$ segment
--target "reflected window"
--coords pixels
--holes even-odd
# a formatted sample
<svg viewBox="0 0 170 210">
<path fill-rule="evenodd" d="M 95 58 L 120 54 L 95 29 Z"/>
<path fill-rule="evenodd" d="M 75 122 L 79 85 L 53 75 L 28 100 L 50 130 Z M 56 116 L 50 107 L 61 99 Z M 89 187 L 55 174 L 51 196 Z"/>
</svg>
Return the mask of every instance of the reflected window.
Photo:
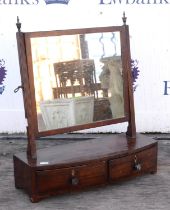
<svg viewBox="0 0 170 210">
<path fill-rule="evenodd" d="M 56 79 L 55 79 L 53 63 L 59 62 L 67 60 L 72 60 L 81 58 L 80 45 L 79 40 L 79 36 L 77 35 L 73 35 L 75 36 L 59 36 L 44 38 L 46 37 L 38 38 L 31 38 L 32 56 L 33 64 L 35 88 L 36 90 L 36 96 L 37 106 L 40 101 L 53 99 L 53 93 L 52 88 L 57 86 L 56 85 Z"/>
</svg>

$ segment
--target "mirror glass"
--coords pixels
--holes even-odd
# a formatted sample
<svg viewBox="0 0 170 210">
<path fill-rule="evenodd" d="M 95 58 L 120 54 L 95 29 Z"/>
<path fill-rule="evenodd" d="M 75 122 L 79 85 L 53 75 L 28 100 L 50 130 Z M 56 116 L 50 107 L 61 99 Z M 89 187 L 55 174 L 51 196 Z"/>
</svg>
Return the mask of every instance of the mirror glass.
<svg viewBox="0 0 170 210">
<path fill-rule="evenodd" d="M 124 112 L 123 81 L 122 68 L 121 53 L 120 32 L 108 32 L 104 33 L 96 33 L 69 35 L 54 36 L 31 38 L 31 48 L 33 68 L 36 103 L 38 126 L 39 131 L 43 131 L 56 129 L 79 125 L 91 123 L 104 120 L 121 118 L 125 116 Z"/>
</svg>

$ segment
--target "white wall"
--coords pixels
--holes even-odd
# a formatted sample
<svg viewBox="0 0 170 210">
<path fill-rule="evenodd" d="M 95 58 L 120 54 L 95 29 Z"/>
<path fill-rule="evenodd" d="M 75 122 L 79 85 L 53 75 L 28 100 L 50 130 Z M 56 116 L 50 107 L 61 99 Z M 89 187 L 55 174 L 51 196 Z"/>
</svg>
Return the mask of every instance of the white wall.
<svg viewBox="0 0 170 210">
<path fill-rule="evenodd" d="M 113 4 L 113 0 L 103 0 L 104 5 L 99 4 L 100 0 L 70 0 L 69 5 L 57 4 L 46 5 L 43 0 L 39 0 L 38 5 L 27 5 L 1 4 L 9 0 L 0 1 L 0 58 L 5 60 L 5 66 L 7 70 L 7 75 L 3 85 L 5 85 L 5 90 L 0 97 L 0 132 L 21 132 L 25 131 L 25 121 L 22 95 L 21 91 L 16 94 L 12 91 L 20 84 L 20 77 L 17 50 L 15 34 L 16 32 L 16 17 L 19 16 L 22 23 L 22 31 L 47 30 L 61 29 L 66 28 L 89 27 L 116 25 L 121 25 L 123 11 L 126 11 L 127 23 L 130 27 L 131 49 L 131 58 L 139 60 L 139 65 L 140 74 L 137 82 L 138 86 L 134 94 L 135 99 L 136 121 L 137 131 L 142 132 L 170 132 L 170 87 L 168 90 L 168 95 L 164 95 L 164 81 L 170 81 L 170 28 L 169 24 L 170 16 L 170 4 L 165 4 L 168 1 L 158 0 L 164 4 L 122 4 L 124 5 Z M 126 125 L 116 125 L 91 130 L 94 131 L 125 131 Z M 27 0 L 27 2 L 34 2 L 34 0 Z M 112 4 L 105 4 L 110 2 Z"/>
</svg>

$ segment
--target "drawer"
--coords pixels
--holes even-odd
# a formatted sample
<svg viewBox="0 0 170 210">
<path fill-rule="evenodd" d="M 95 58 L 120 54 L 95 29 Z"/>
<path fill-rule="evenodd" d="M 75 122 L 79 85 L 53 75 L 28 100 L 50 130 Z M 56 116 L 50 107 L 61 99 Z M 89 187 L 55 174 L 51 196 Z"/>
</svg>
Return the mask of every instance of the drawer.
<svg viewBox="0 0 170 210">
<path fill-rule="evenodd" d="M 103 162 L 101 162 L 90 164 L 74 167 L 65 168 L 50 170 L 40 171 L 36 171 L 36 176 L 37 188 L 38 192 L 42 192 L 42 193 L 46 192 L 55 191 L 55 193 L 60 192 L 68 191 L 76 189 L 80 189 L 85 187 L 92 186 L 100 185 L 106 183 L 107 176 L 106 163 L 104 160 Z"/>
<path fill-rule="evenodd" d="M 152 147 L 136 153 L 125 156 L 120 158 L 114 159 L 109 161 L 109 180 L 112 182 L 125 179 L 128 178 L 140 175 L 144 173 L 152 173 L 156 172 L 157 168 L 157 145 L 156 145 Z"/>
</svg>

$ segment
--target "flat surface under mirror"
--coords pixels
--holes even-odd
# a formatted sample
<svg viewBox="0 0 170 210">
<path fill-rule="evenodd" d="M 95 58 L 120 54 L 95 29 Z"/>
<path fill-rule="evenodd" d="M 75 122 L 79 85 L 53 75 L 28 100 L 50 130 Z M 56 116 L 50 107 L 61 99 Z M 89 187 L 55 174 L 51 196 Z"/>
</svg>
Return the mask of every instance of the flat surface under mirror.
<svg viewBox="0 0 170 210">
<path fill-rule="evenodd" d="M 104 33 L 92 33 L 69 35 L 54 36 L 31 38 L 31 49 L 33 70 L 35 90 L 36 105 L 38 124 L 38 130 L 43 131 L 91 123 L 104 120 L 121 118 L 125 116 L 124 107 L 123 74 L 122 70 L 121 49 L 120 32 L 106 32 Z"/>
</svg>

